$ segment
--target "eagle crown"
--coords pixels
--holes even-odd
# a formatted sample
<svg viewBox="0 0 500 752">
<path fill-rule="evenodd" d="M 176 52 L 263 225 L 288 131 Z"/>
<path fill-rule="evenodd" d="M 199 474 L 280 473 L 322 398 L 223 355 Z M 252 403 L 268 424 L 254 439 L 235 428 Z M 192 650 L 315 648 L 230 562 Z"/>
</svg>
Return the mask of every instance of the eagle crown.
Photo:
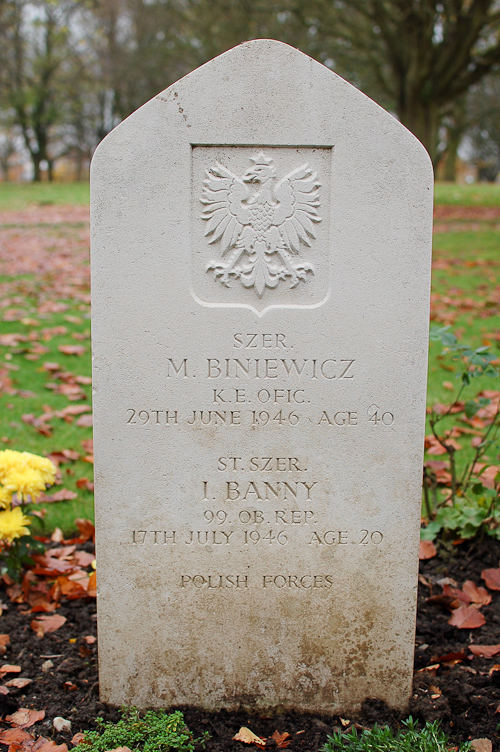
<svg viewBox="0 0 500 752">
<path fill-rule="evenodd" d="M 258 156 L 250 158 L 255 163 L 245 174 L 242 178 L 244 182 L 251 183 L 257 183 L 264 184 L 276 176 L 276 170 L 272 158 L 267 158 L 262 151 Z"/>
</svg>

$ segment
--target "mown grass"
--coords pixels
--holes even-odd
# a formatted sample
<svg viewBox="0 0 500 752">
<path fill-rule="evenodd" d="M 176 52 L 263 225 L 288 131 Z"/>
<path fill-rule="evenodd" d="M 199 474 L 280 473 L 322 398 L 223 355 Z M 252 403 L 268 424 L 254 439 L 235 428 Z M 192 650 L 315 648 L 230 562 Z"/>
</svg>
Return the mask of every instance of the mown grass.
<svg viewBox="0 0 500 752">
<path fill-rule="evenodd" d="M 68 205 L 89 205 L 89 182 L 79 182 L 77 183 L 0 183 L 0 211 L 13 211 L 22 210 L 30 206 Z"/>
<path fill-rule="evenodd" d="M 483 183 L 465 184 L 466 185 L 444 182 L 435 182 L 435 205 L 442 205 L 473 206 L 500 206 L 500 184 Z"/>
<path fill-rule="evenodd" d="M 90 483 L 93 477 L 93 465 L 82 458 L 90 456 L 81 443 L 92 438 L 92 428 L 77 425 L 78 416 L 53 417 L 48 424 L 53 432 L 48 436 L 38 430 L 32 419 L 38 421 L 44 413 L 60 411 L 74 405 L 91 405 L 91 386 L 85 383 L 76 384 L 80 392 L 74 401 L 57 391 L 74 381 L 70 375 L 88 380 L 91 374 L 90 331 L 90 306 L 88 300 L 88 262 L 86 230 L 77 216 L 72 221 L 49 228 L 37 226 L 26 228 L 21 225 L 3 229 L 3 240 L 14 254 L 17 246 L 21 255 L 38 264 L 41 274 L 23 273 L 0 277 L 0 309 L 2 317 L 0 347 L 0 446 L 45 455 L 67 451 L 78 453 L 79 457 L 61 458 L 62 483 L 51 491 L 70 490 L 78 495 L 75 499 L 40 506 L 48 510 L 44 522 L 36 523 L 40 532 L 60 527 L 66 535 L 73 530 L 76 517 L 93 518 L 93 494 L 86 488 L 77 487 L 78 480 L 86 477 Z M 83 354 L 68 355 L 58 349 L 67 345 L 83 347 Z M 71 257 L 80 266 L 75 278 L 71 265 Z M 67 266 L 51 266 L 52 255 Z M 47 363 L 59 364 L 58 373 L 46 367 Z M 17 339 L 8 340 L 13 335 L 20 335 Z"/>
</svg>

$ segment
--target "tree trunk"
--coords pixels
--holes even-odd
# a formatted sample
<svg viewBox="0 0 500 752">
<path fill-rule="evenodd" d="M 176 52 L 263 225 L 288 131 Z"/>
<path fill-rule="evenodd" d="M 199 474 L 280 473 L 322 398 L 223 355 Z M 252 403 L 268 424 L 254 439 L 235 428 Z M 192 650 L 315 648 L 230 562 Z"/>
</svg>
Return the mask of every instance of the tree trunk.
<svg viewBox="0 0 500 752">
<path fill-rule="evenodd" d="M 431 102 L 427 104 L 423 103 L 417 94 L 399 106 L 398 113 L 400 120 L 420 141 L 427 150 L 434 166 L 435 166 L 438 156 L 437 152 L 438 138 L 439 117 L 436 106 Z"/>
<path fill-rule="evenodd" d="M 33 182 L 41 182 L 41 170 L 40 166 L 41 158 L 40 154 L 31 154 L 32 161 L 34 170 L 33 175 Z"/>
</svg>

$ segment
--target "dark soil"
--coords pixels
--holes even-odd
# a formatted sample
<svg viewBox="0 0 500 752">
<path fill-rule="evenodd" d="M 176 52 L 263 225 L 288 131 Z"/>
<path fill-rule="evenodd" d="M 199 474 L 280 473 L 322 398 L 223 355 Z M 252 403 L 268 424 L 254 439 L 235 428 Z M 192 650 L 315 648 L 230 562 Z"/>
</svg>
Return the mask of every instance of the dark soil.
<svg viewBox="0 0 500 752">
<path fill-rule="evenodd" d="M 492 604 L 481 608 L 487 624 L 475 630 L 460 630 L 447 624 L 450 613 L 426 602 L 429 595 L 442 593 L 438 581 L 445 577 L 453 578 L 460 587 L 466 579 L 481 585 L 481 570 L 500 566 L 500 542 L 487 538 L 482 541 L 441 548 L 439 556 L 421 563 L 415 657 L 414 689 L 409 712 L 422 722 L 438 719 L 454 743 L 484 737 L 493 740 L 493 749 L 499 749 L 500 697 L 500 671 L 490 671 L 500 657 L 485 659 L 470 656 L 453 665 L 448 665 L 444 657 L 451 653 L 462 653 L 470 644 L 491 645 L 500 643 L 500 592 L 493 592 Z M 10 635 L 11 643 L 0 662 L 22 666 L 22 673 L 15 675 L 33 679 L 32 683 L 22 689 L 10 688 L 9 694 L 0 696 L 0 713 L 4 716 L 22 707 L 45 710 L 45 718 L 28 731 L 70 745 L 71 736 L 81 730 L 94 728 L 96 716 L 112 721 L 118 719 L 118 711 L 99 702 L 96 644 L 88 644 L 87 635 L 96 636 L 95 600 L 66 601 L 57 612 L 68 619 L 59 630 L 39 638 L 29 625 L 36 614 L 29 613 L 27 606 L 11 604 L 4 591 L 2 599 L 4 606 L 0 631 Z M 289 733 L 292 738 L 290 751 L 305 752 L 320 749 L 330 732 L 344 728 L 339 718 L 318 717 L 293 713 L 267 718 L 236 712 L 207 713 L 193 709 L 183 709 L 186 721 L 195 737 L 206 731 L 211 735 L 206 747 L 209 752 L 233 752 L 249 748 L 231 740 L 243 724 L 260 736 L 269 737 L 276 730 Z M 365 727 L 386 723 L 399 727 L 403 718 L 375 699 L 365 703 L 363 713 L 355 721 Z M 51 723 L 57 715 L 71 721 L 73 731 L 65 735 L 55 733 Z M 437 663 L 439 668 L 427 670 L 429 666 Z"/>
</svg>

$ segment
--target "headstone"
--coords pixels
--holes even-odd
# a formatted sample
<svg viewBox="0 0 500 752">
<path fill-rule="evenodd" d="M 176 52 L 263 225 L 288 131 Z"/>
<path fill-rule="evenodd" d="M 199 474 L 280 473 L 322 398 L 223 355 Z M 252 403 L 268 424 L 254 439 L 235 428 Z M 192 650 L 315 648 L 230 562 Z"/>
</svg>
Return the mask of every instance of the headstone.
<svg viewBox="0 0 500 752">
<path fill-rule="evenodd" d="M 403 710 L 410 698 L 414 641 L 426 378 L 433 176 L 429 159 L 421 144 L 387 112 L 329 70 L 286 44 L 258 39 L 226 52 L 162 92 L 117 127 L 99 146 L 92 167 L 92 228 L 96 529 L 97 536 L 100 690 L 103 701 L 142 707 L 271 708 L 346 714 L 355 712 L 366 698 L 377 698 Z"/>
</svg>

